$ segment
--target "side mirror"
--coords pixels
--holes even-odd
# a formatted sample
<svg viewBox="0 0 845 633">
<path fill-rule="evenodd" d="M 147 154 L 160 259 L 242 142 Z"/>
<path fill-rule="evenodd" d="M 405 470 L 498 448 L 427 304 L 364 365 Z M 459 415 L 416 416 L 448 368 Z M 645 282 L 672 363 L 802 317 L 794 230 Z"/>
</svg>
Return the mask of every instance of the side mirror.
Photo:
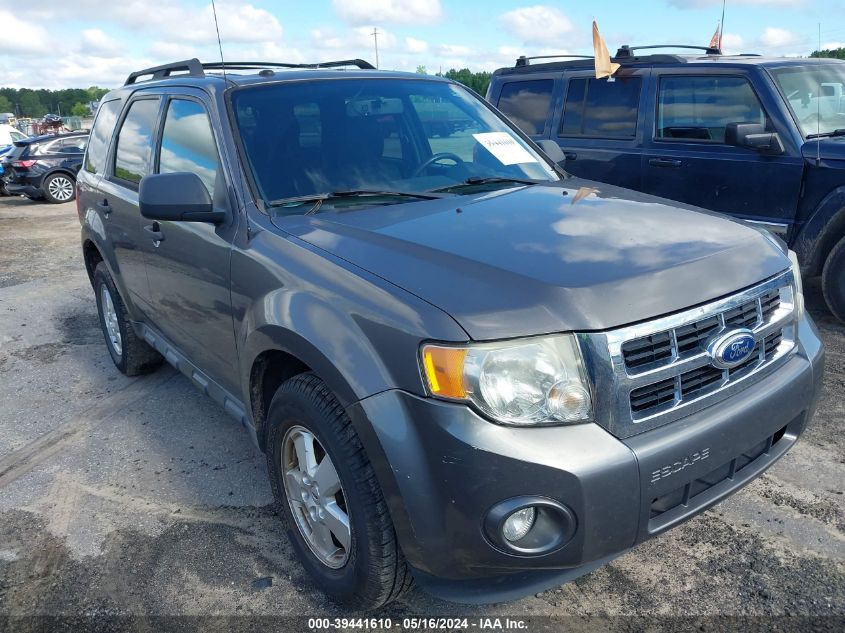
<svg viewBox="0 0 845 633">
<path fill-rule="evenodd" d="M 766 132 L 763 124 L 753 123 L 728 123 L 725 130 L 725 144 L 752 149 L 766 155 L 782 155 L 785 150 L 779 135 L 775 132 Z"/>
<path fill-rule="evenodd" d="M 565 156 L 563 151 L 555 141 L 548 139 L 544 139 L 537 141 L 537 144 L 544 153 L 555 163 L 559 164 L 565 162 Z"/>
<path fill-rule="evenodd" d="M 195 173 L 185 172 L 154 174 L 146 176 L 140 181 L 138 198 L 141 215 L 149 220 L 223 223 L 227 217 L 224 211 L 214 210 L 211 198 L 203 182 Z"/>
</svg>

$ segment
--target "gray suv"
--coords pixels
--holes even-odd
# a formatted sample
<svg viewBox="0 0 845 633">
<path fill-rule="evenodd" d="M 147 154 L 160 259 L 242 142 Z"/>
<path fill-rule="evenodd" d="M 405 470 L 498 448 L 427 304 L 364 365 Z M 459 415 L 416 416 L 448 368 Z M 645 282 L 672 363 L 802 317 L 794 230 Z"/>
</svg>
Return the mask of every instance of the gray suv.
<svg viewBox="0 0 845 633">
<path fill-rule="evenodd" d="M 134 73 L 101 103 L 77 185 L 84 260 L 92 282 L 108 349 L 117 368 L 130 376 L 152 370 L 166 359 L 244 425 L 266 456 L 272 487 L 292 545 L 317 585 L 337 601 L 359 608 L 381 607 L 416 583 L 438 597 L 467 602 L 503 601 L 569 581 L 702 511 L 744 486 L 790 449 L 812 416 L 822 376 L 823 354 L 816 328 L 805 313 L 796 260 L 779 238 L 716 214 L 566 174 L 556 165 L 555 144 L 544 153 L 509 121 L 468 89 L 442 78 L 378 71 L 360 60 L 306 66 L 260 63 L 219 65 L 190 60 Z M 425 121 L 456 121 L 452 135 L 441 135 Z"/>
</svg>

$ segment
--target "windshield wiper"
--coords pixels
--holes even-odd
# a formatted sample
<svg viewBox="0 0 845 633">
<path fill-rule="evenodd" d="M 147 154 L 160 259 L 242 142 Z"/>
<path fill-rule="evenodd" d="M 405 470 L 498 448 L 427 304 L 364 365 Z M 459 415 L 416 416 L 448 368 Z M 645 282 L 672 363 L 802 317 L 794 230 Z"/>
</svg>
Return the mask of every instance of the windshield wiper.
<svg viewBox="0 0 845 633">
<path fill-rule="evenodd" d="M 429 192 L 449 192 L 456 189 L 494 183 L 511 183 L 527 185 L 534 185 L 544 181 L 521 178 L 499 177 L 487 177 L 471 176 L 461 183 L 450 185 L 445 187 L 427 190 Z"/>
<path fill-rule="evenodd" d="M 436 199 L 444 196 L 429 192 L 412 192 L 381 190 L 340 190 L 338 191 L 328 192 L 312 194 L 275 200 L 268 202 L 269 206 L 295 206 L 312 202 L 322 202 L 328 200 L 342 198 L 369 197 L 403 197 L 423 199 Z"/>
<path fill-rule="evenodd" d="M 811 139 L 825 137 L 836 137 L 845 136 L 845 128 L 839 128 L 829 132 L 811 134 L 807 135 L 806 139 Z"/>
</svg>

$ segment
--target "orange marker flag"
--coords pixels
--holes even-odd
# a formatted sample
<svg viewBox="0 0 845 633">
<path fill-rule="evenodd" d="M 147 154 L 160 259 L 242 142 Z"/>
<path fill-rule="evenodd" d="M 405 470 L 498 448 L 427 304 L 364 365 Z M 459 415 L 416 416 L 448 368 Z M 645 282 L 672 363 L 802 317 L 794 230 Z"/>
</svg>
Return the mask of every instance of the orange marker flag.
<svg viewBox="0 0 845 633">
<path fill-rule="evenodd" d="M 720 44 L 721 36 L 720 32 L 721 28 L 721 24 L 719 23 L 715 32 L 709 44 L 709 48 L 719 48 Z"/>
<path fill-rule="evenodd" d="M 595 61 L 595 74 L 596 78 L 611 77 L 619 67 L 619 64 L 611 62 L 609 53 L 606 45 L 599 32 L 595 19 L 592 24 L 592 33 Z"/>
</svg>

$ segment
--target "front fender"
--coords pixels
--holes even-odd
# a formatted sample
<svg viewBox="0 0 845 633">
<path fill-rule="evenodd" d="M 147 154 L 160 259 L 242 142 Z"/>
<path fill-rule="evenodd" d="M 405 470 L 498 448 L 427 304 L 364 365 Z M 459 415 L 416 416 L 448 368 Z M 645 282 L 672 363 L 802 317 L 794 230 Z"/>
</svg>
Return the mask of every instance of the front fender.
<svg viewBox="0 0 845 633">
<path fill-rule="evenodd" d="M 845 233 L 845 186 L 840 186 L 831 191 L 818 205 L 795 238 L 792 247 L 796 252 L 805 275 L 812 276 L 819 274 L 823 266 L 825 258 L 833 246 Z"/>
<path fill-rule="evenodd" d="M 262 231 L 251 239 L 248 249 L 234 251 L 232 261 L 232 300 L 241 362 L 240 373 L 244 394 L 248 394 L 253 363 L 262 352 L 274 349 L 288 353 L 307 365 L 329 385 L 344 407 L 373 394 L 396 388 L 421 394 L 422 386 L 417 359 L 420 341 L 427 339 L 462 341 L 468 338 L 458 324 L 444 312 L 402 289 L 301 240 L 272 231 Z"/>
</svg>

